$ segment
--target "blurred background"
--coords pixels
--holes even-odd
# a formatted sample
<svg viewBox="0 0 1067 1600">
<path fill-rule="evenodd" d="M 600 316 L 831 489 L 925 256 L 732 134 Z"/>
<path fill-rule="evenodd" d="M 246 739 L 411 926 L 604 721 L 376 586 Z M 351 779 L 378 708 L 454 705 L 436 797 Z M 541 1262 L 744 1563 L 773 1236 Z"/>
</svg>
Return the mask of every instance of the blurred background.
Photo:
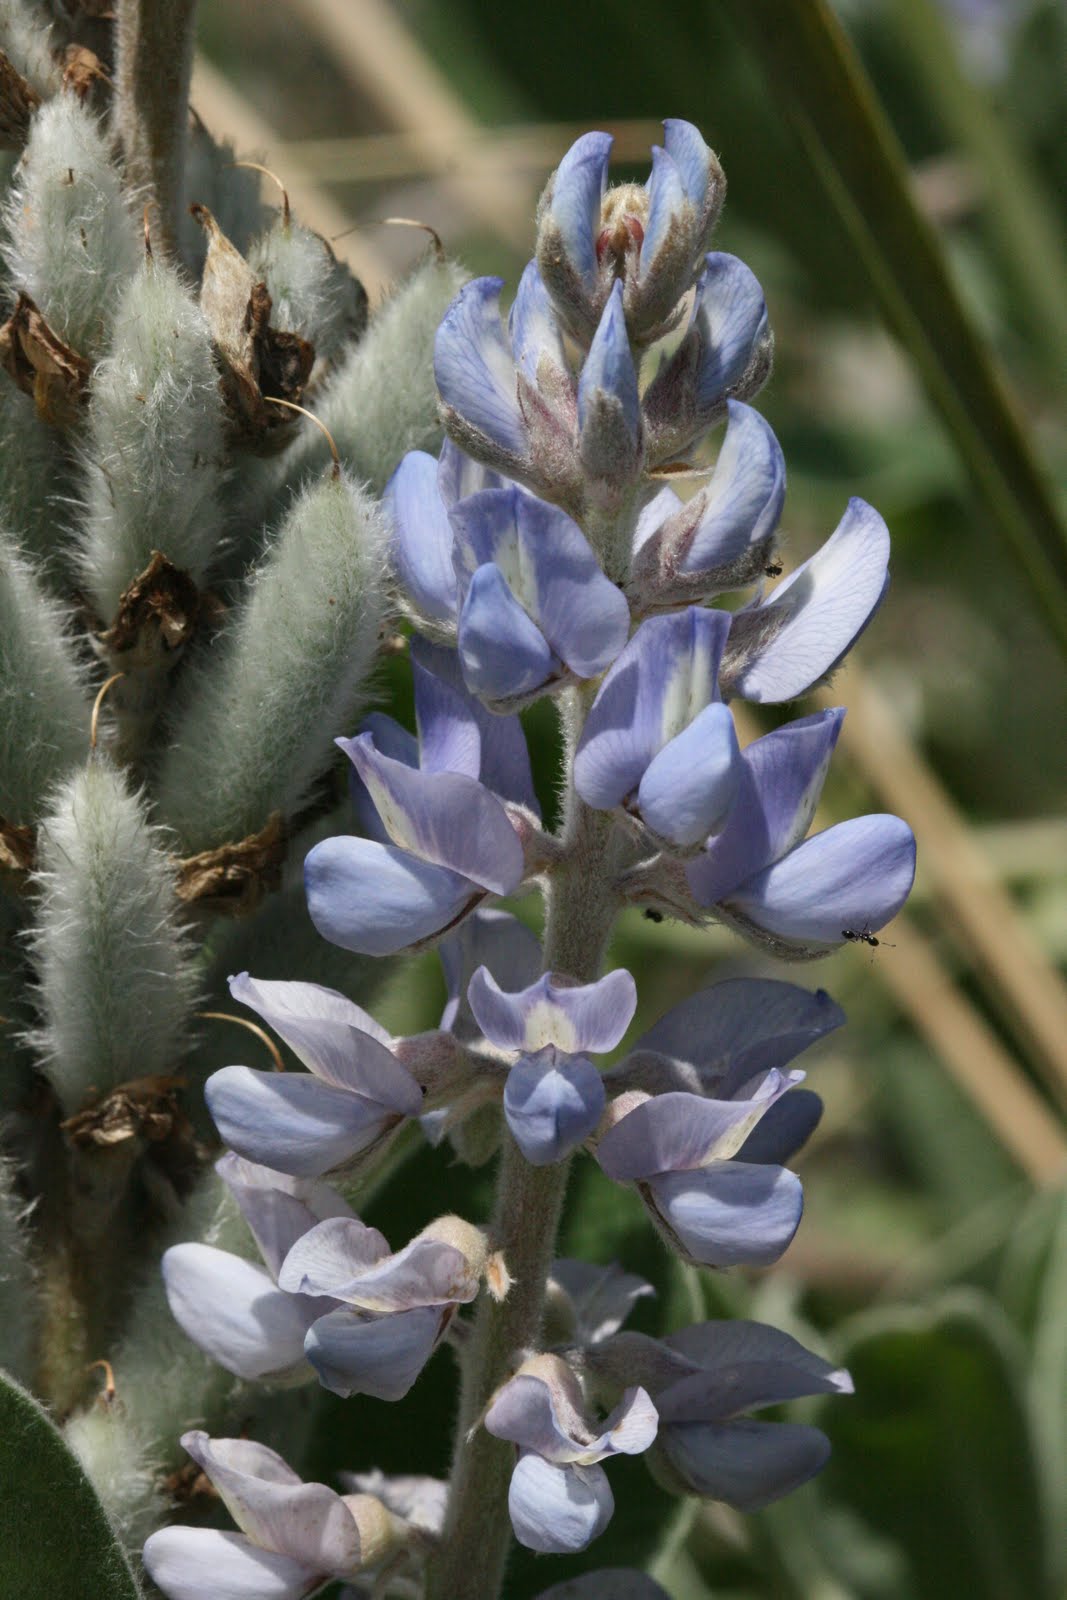
<svg viewBox="0 0 1067 1600">
<path fill-rule="evenodd" d="M 874 625 L 822 701 L 851 710 L 824 800 L 825 822 L 876 809 L 900 812 L 919 836 L 919 876 L 913 901 L 880 942 L 780 976 L 828 989 L 849 1013 L 849 1026 L 804 1062 L 827 1107 L 822 1127 L 801 1159 L 808 1213 L 786 1260 L 770 1274 L 690 1274 L 666 1262 L 637 1207 L 583 1163 L 568 1206 L 567 1251 L 645 1271 L 660 1291 L 649 1329 L 718 1314 L 759 1316 L 843 1356 L 860 1392 L 819 1412 L 836 1451 L 823 1480 L 752 1519 L 661 1497 L 638 1465 L 613 1477 L 621 1513 L 581 1566 L 647 1562 L 676 1600 L 767 1595 L 816 1600 L 1058 1596 L 1067 1592 L 1067 994 L 1067 672 L 1067 418 L 1067 5 L 1055 0 L 693 0 L 481 5 L 478 0 L 216 0 L 204 6 L 192 102 L 207 126 L 277 173 L 299 218 L 333 239 L 378 300 L 425 248 L 418 233 L 383 219 L 420 220 L 472 269 L 516 282 L 533 245 L 533 209 L 547 175 L 579 131 L 596 126 L 616 135 L 614 178 L 644 178 L 663 115 L 692 119 L 721 156 L 730 190 L 716 245 L 745 257 L 765 286 L 777 340 L 776 373 L 759 402 L 781 437 L 788 465 L 786 572 L 826 539 L 853 493 L 879 507 L 894 533 L 893 587 Z M 452 1374 L 440 1359 L 404 1405 L 325 1402 L 319 1473 L 377 1463 L 395 1470 L 442 1470 L 447 1460 Z M 639 1027 L 712 977 L 772 970 L 732 940 L 633 917 L 622 923 L 613 956 L 641 976 Z M 374 1208 L 391 1237 L 422 1223 L 430 1185 L 473 1216 L 489 1195 L 484 1170 L 469 1178 L 440 1151 L 417 1154 Z M 436 962 L 430 957 L 385 973 L 378 1014 L 399 1033 L 435 1024 L 442 999 Z M 552 727 L 541 720 L 529 728 L 551 807 Z M 516 1566 L 510 1596 L 530 1595 L 550 1579 L 533 1561 Z M 403 667 L 382 688 L 405 706 Z M 749 710 L 745 739 L 765 729 Z"/>
</svg>

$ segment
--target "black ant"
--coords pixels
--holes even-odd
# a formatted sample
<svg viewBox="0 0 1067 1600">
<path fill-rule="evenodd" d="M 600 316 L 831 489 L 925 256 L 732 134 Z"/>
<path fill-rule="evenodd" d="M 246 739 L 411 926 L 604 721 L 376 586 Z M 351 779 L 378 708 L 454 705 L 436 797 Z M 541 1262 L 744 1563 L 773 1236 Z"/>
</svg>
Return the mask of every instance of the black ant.
<svg viewBox="0 0 1067 1600">
<path fill-rule="evenodd" d="M 644 910 L 644 917 L 648 920 L 656 924 L 662 923 L 664 919 L 663 913 L 650 907 Z"/>
<path fill-rule="evenodd" d="M 891 948 L 887 941 L 880 940 L 866 927 L 861 930 L 843 929 L 841 935 L 843 939 L 853 943 L 860 942 L 864 943 L 873 949 L 884 944 Z"/>
<path fill-rule="evenodd" d="M 780 576 L 784 569 L 782 563 L 777 561 L 773 561 L 764 567 L 765 576 L 772 577 Z"/>
</svg>

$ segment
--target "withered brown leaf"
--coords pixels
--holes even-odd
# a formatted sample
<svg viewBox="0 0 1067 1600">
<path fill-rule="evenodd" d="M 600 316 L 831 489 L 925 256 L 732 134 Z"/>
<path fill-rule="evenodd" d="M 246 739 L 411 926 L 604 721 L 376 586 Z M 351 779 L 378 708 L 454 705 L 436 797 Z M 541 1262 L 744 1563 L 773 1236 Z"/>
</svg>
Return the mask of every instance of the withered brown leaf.
<svg viewBox="0 0 1067 1600">
<path fill-rule="evenodd" d="M 0 147 L 20 151 L 26 143 L 31 117 L 41 103 L 39 94 L 17 69 L 5 53 L 0 50 Z"/>
<path fill-rule="evenodd" d="M 270 322 L 272 303 L 266 284 L 258 280 L 245 259 L 220 229 L 209 209 L 196 203 L 189 209 L 209 236 L 199 300 L 215 340 L 221 371 L 221 389 L 228 410 L 233 441 L 260 454 L 271 454 L 284 447 L 292 437 L 296 421 L 292 414 L 269 402 L 274 399 L 300 402 L 314 363 L 314 347 L 298 335 L 273 328 Z"/>
<path fill-rule="evenodd" d="M 284 820 L 280 812 L 273 812 L 262 829 L 240 841 L 200 852 L 177 862 L 176 893 L 179 901 L 188 906 L 234 916 L 247 914 L 259 904 L 265 893 L 278 887 L 287 844 Z"/>
<path fill-rule="evenodd" d="M 22 291 L 8 321 L 0 327 L 0 364 L 24 392 L 32 396 L 40 419 L 58 428 L 67 427 L 76 421 L 88 398 L 90 363 L 56 334 L 32 299 Z"/>
<path fill-rule="evenodd" d="M 0 882 L 10 893 L 19 894 L 27 890 L 29 877 L 36 864 L 36 832 L 32 826 L 14 823 L 0 815 Z"/>
</svg>

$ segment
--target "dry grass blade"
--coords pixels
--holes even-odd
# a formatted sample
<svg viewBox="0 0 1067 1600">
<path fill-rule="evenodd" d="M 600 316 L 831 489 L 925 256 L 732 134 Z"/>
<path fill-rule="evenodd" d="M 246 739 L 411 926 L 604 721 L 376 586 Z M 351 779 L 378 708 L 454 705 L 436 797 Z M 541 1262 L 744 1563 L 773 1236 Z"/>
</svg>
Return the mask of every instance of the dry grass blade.
<svg viewBox="0 0 1067 1600">
<path fill-rule="evenodd" d="M 822 705 L 845 704 L 850 712 L 843 725 L 841 744 L 862 771 L 881 800 L 908 820 L 917 835 L 922 871 L 935 886 L 937 902 L 947 911 L 955 930 L 1023 1038 L 1059 1105 L 1067 1110 L 1067 986 L 998 880 L 963 818 L 874 683 L 853 663 L 839 685 L 818 695 Z"/>
</svg>

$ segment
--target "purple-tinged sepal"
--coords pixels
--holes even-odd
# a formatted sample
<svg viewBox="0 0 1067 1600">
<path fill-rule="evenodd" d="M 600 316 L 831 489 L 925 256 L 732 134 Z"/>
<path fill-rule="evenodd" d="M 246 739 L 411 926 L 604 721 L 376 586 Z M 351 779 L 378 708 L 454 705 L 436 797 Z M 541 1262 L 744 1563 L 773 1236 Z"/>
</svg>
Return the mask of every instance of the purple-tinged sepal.
<svg viewBox="0 0 1067 1600">
<path fill-rule="evenodd" d="M 644 511 L 638 525 L 633 560 L 626 590 L 636 617 L 709 598 L 760 581 L 775 552 L 777 528 L 785 493 L 785 466 L 781 448 L 769 425 L 756 410 L 733 399 L 727 401 L 728 425 L 710 482 L 685 504 L 669 489 L 662 490 Z"/>
<path fill-rule="evenodd" d="M 867 626 L 884 598 L 888 585 L 889 533 L 881 516 L 864 501 L 853 498 L 835 533 L 811 559 L 778 585 L 769 598 L 735 613 L 723 662 L 721 678 L 724 697 L 738 696 L 756 702 L 779 702 L 798 698 L 831 674 Z"/>
<path fill-rule="evenodd" d="M 762 289 L 750 269 L 735 256 L 711 252 L 705 258 L 687 331 L 675 352 L 664 362 L 643 397 L 648 459 L 654 466 L 672 461 L 694 445 L 724 415 L 728 398 L 748 400 L 765 384 L 770 371 L 773 346 Z"/>
</svg>

